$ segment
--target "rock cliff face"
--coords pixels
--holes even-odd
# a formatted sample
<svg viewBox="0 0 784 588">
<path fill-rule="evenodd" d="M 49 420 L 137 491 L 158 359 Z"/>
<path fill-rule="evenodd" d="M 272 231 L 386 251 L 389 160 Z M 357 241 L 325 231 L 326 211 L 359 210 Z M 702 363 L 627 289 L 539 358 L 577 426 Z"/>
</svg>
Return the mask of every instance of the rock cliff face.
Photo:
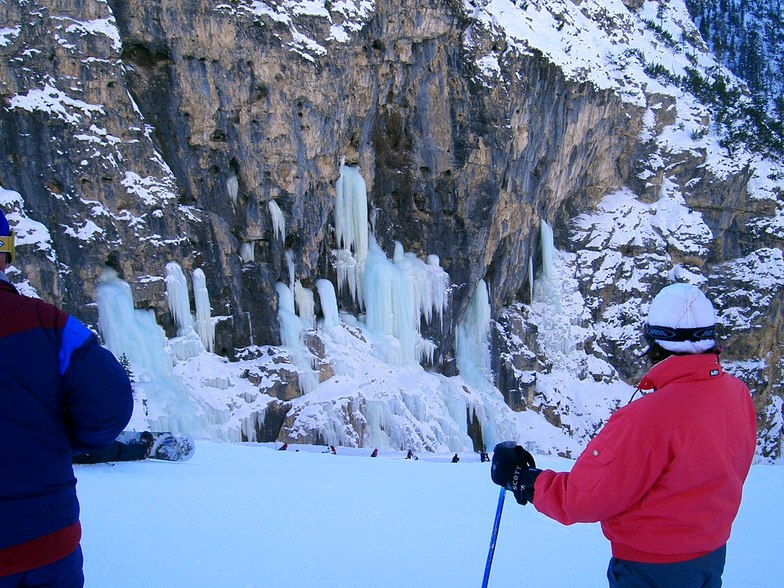
<svg viewBox="0 0 784 588">
<path fill-rule="evenodd" d="M 435 253 L 454 284 L 445 321 L 427 335 L 438 343 L 438 370 L 454 375 L 454 330 L 479 279 L 488 283 L 493 317 L 531 344 L 524 351 L 496 333 L 494 351 L 496 382 L 511 407 L 544 409 L 533 392 L 534 373 L 548 369 L 532 331 L 529 264 L 540 259 L 539 226 L 544 219 L 554 226 L 557 246 L 576 255 L 570 266 L 589 313 L 574 319 L 584 324 L 626 321 L 630 333 L 639 328 L 650 293 L 674 277 L 698 276 L 712 296 L 748 312 L 730 325 L 729 360 L 758 359 L 746 372 L 771 434 L 766 451 L 775 458 L 780 450 L 781 418 L 782 342 L 781 179 L 766 183 L 768 198 L 753 197 L 748 187 L 754 171 L 749 164 L 719 173 L 706 163 L 712 154 L 703 149 L 684 151 L 668 147 L 661 133 L 679 123 L 670 97 L 649 92 L 642 103 L 567 73 L 538 49 L 520 50 L 502 32 L 480 21 L 481 2 L 391 0 L 300 3 L 199 0 L 35 0 L 4 2 L 0 49 L 0 186 L 21 193 L 24 201 L 7 204 L 20 221 L 18 273 L 35 292 L 95 325 L 95 288 L 104 266 L 113 268 L 132 285 L 136 307 L 153 308 L 170 336 L 175 330 L 165 305 L 164 265 L 175 259 L 187 270 L 202 268 L 207 278 L 216 326 L 216 353 L 233 358 L 240 347 L 280 344 L 275 281 L 289 282 L 290 254 L 296 278 L 312 290 L 318 278 L 335 279 L 334 201 L 341 161 L 358 167 L 367 183 L 374 235 L 389 256 L 396 241 L 421 257 Z M 621 241 L 600 238 L 594 214 L 604 198 L 624 189 L 640 207 L 615 212 L 633 228 L 636 215 L 653 216 L 662 192 L 699 215 L 704 232 L 686 237 L 669 224 L 653 236 Z M 640 375 L 642 360 L 629 358 L 641 341 L 599 329 L 580 342 L 581 347 L 604 358 L 629 382 Z M 30 248 L 42 226 L 49 228 L 48 247 Z M 762 267 L 761 255 L 775 271 L 759 269 L 751 285 L 744 270 Z M 285 236 L 275 230 L 275 206 L 285 218 Z M 625 286 L 630 275 L 645 274 L 632 290 Z M 477 56 L 491 56 L 494 67 L 485 69 Z M 614 255 L 627 261 L 608 268 Z M 285 412 L 271 416 L 279 428 Z"/>
</svg>

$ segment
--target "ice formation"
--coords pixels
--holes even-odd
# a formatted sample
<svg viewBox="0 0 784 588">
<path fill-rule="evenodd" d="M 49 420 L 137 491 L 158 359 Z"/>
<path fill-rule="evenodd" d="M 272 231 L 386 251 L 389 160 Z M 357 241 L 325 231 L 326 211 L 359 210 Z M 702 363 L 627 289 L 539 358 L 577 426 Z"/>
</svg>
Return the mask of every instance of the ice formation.
<svg viewBox="0 0 784 588">
<path fill-rule="evenodd" d="M 247 241 L 240 244 L 239 254 L 241 258 L 243 263 L 247 263 L 254 262 L 255 260 L 254 243 L 251 241 Z"/>
<path fill-rule="evenodd" d="M 490 361 L 490 340 L 491 310 L 487 285 L 484 280 L 480 280 L 473 291 L 464 315 L 456 329 L 456 360 L 461 377 L 474 389 L 475 393 L 469 400 L 466 407 L 481 424 L 484 446 L 491 447 L 502 440 L 514 438 L 517 427 L 509 407 L 505 404 L 502 396 L 493 383 Z"/>
<path fill-rule="evenodd" d="M 310 326 L 295 313 L 295 302 L 293 293 L 284 283 L 278 282 L 275 287 L 279 297 L 278 316 L 281 337 L 283 344 L 289 351 L 298 370 L 298 379 L 300 387 L 304 393 L 312 392 L 318 384 L 318 375 L 313 368 L 314 358 L 306 346 L 304 340 L 304 330 Z"/>
<path fill-rule="evenodd" d="M 295 272 L 296 268 L 293 255 L 293 251 L 287 249 L 284 254 L 287 266 L 289 280 L 288 285 L 289 289 L 293 291 L 295 282 Z"/>
<path fill-rule="evenodd" d="M 294 299 L 298 316 L 311 328 L 315 327 L 315 302 L 313 292 L 307 288 L 303 287 L 300 280 L 296 280 L 294 284 Z"/>
<path fill-rule="evenodd" d="M 533 301 L 532 306 L 541 317 L 542 323 L 539 329 L 539 340 L 548 357 L 568 356 L 575 348 L 575 335 L 572 331 L 571 319 L 564 311 L 564 300 L 569 293 L 564 290 L 569 288 L 565 275 L 560 275 L 556 268 L 558 253 L 554 245 L 553 230 L 543 219 L 540 228 L 542 257 L 542 266 L 537 277 L 534 281 Z"/>
<path fill-rule="evenodd" d="M 229 174 L 227 178 L 227 191 L 232 202 L 232 204 L 236 206 L 238 197 L 238 178 L 234 166 L 230 166 Z"/>
<path fill-rule="evenodd" d="M 367 196 L 366 185 L 357 168 L 341 164 L 339 179 L 336 184 L 336 199 L 334 213 L 335 231 L 338 248 L 336 264 L 339 293 L 348 285 L 350 294 L 359 305 L 363 307 L 363 297 L 360 287 L 363 282 L 364 265 L 368 254 L 369 238 Z"/>
<path fill-rule="evenodd" d="M 365 322 L 368 328 L 378 334 L 389 338 L 386 354 L 387 360 L 396 365 L 426 361 L 432 363 L 435 347 L 433 343 L 422 338 L 420 331 L 420 324 L 422 319 L 429 323 L 434 311 L 440 318 L 446 306 L 449 281 L 448 275 L 436 262 L 437 258 L 433 257 L 430 264 L 424 263 L 411 253 L 405 253 L 400 243 L 396 243 L 393 261 L 389 260 L 371 235 L 365 264 L 363 289 L 365 300 L 366 315 Z"/>
<path fill-rule="evenodd" d="M 458 368 L 466 381 L 475 386 L 482 386 L 491 381 L 490 368 L 490 351 L 488 338 L 490 330 L 490 307 L 487 286 L 484 280 L 480 280 L 471 296 L 462 321 L 458 325 L 456 329 L 456 357 Z"/>
<path fill-rule="evenodd" d="M 172 375 L 173 359 L 167 351 L 167 341 L 164 330 L 157 324 L 153 310 L 138 310 L 134 308 L 130 286 L 118 278 L 116 272 L 106 269 L 96 290 L 99 317 L 98 324 L 105 346 L 118 358 L 126 357 L 136 377 L 134 417 L 136 423 L 147 421 L 151 430 L 166 431 L 184 431 L 197 435 L 204 432 L 206 420 L 202 409 L 189 395 L 179 379 Z"/>
<path fill-rule="evenodd" d="M 305 395 L 295 400 L 288 416 L 293 438 L 316 431 L 326 442 L 348 446 L 369 445 L 390 448 L 414 447 L 435 450 L 464 450 L 472 447 L 465 418 L 479 419 L 486 444 L 513 437 L 514 421 L 500 394 L 490 381 L 488 334 L 491 319 L 487 286 L 483 281 L 478 285 L 465 318 L 460 326 L 459 365 L 463 379 L 425 373 L 420 363 L 433 361 L 436 344 L 421 337 L 420 325 L 442 320 L 449 303 L 450 280 L 437 255 L 430 255 L 423 261 L 396 242 L 392 258 L 388 258 L 367 228 L 367 199 L 364 182 L 355 169 L 342 166 L 335 212 L 339 247 L 335 257 L 338 280 L 365 309 L 364 317 L 340 316 L 334 284 L 321 278 L 316 284 L 323 316 L 319 333 L 336 376 L 320 384 L 301 379 L 313 373 L 313 357 L 303 343 L 303 330 L 310 324 L 299 300 L 305 290 L 296 291 L 300 281 L 294 282 L 292 257 L 287 254 L 291 280 L 295 285 L 294 295 L 284 283 L 278 283 L 281 336 L 297 365 Z M 467 394 L 466 383 L 482 387 Z"/>
<path fill-rule="evenodd" d="M 165 278 L 167 299 L 171 315 L 177 327 L 177 337 L 171 340 L 170 345 L 177 359 L 187 359 L 195 356 L 204 351 L 205 345 L 195 330 L 195 325 L 190 305 L 187 280 L 180 266 L 175 262 L 169 262 L 165 268 L 166 274 Z"/>
<path fill-rule="evenodd" d="M 210 352 L 214 351 L 215 333 L 215 325 L 211 315 L 211 310 L 205 274 L 199 267 L 193 271 L 192 278 L 196 315 L 196 330 L 206 350 Z"/>
<path fill-rule="evenodd" d="M 182 335 L 193 327 L 193 319 L 191 313 L 188 291 L 187 280 L 178 263 L 171 262 L 167 264 L 165 269 L 166 273 L 165 281 L 166 285 L 167 301 L 171 315 L 178 329 L 178 335 Z"/>
<path fill-rule="evenodd" d="M 316 283 L 317 290 L 323 315 L 322 328 L 328 331 L 335 327 L 339 326 L 340 321 L 336 295 L 333 284 L 329 280 L 323 279 L 319 279 Z"/>
<path fill-rule="evenodd" d="M 286 227 L 285 217 L 279 206 L 275 200 L 269 200 L 268 207 L 271 217 L 273 228 L 273 233 L 282 243 L 285 239 Z"/>
</svg>

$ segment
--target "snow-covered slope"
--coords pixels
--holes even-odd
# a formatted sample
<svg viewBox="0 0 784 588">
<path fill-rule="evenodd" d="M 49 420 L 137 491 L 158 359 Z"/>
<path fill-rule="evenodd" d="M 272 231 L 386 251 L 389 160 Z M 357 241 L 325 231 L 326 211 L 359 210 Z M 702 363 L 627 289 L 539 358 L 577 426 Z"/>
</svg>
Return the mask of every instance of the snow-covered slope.
<svg viewBox="0 0 784 588">
<path fill-rule="evenodd" d="M 418 588 L 424 586 L 459 588 L 481 585 L 499 491 L 489 478 L 489 463 L 480 463 L 475 455 L 461 453 L 459 464 L 450 464 L 451 454 L 419 454 L 419 461 L 404 460 L 405 452 L 380 452 L 377 460 L 369 457 L 371 449 L 337 449 L 337 456 L 322 453 L 326 447 L 302 446 L 300 451 L 275 451 L 273 445 L 238 445 L 198 442 L 194 457 L 186 463 L 146 462 L 77 466 L 87 586 L 199 588 L 233 587 Z M 521 507 L 507 494 L 488 586 L 605 588 L 609 546 L 597 525 L 563 526 L 538 514 L 531 506 Z M 784 569 L 779 551 L 784 512 L 770 501 L 784 484 L 784 468 L 753 465 L 728 546 L 724 585 L 732 587 L 776 588 Z M 557 458 L 536 456 L 539 466 L 567 470 L 572 462 Z"/>
</svg>

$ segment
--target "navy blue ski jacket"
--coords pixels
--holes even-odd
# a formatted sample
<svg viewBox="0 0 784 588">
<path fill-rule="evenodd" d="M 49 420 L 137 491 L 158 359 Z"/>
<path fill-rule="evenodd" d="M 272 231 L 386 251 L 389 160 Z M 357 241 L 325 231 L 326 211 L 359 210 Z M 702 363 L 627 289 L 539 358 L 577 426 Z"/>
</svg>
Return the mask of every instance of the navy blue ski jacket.
<svg viewBox="0 0 784 588">
<path fill-rule="evenodd" d="M 132 410 L 132 389 L 127 374 L 111 353 L 100 345 L 95 335 L 83 324 L 54 306 L 40 300 L 20 295 L 10 283 L 0 280 L 0 549 L 21 544 L 76 524 L 80 517 L 71 458 L 72 451 L 94 450 L 109 445 L 128 423 Z"/>
</svg>

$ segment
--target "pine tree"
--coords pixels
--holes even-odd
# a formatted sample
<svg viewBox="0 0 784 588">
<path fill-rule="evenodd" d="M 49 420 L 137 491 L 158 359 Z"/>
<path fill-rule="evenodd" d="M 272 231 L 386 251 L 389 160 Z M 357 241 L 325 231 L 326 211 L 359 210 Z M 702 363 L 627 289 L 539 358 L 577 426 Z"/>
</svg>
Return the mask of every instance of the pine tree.
<svg viewBox="0 0 784 588">
<path fill-rule="evenodd" d="M 748 136 L 754 137 L 756 142 L 765 144 L 768 148 L 781 154 L 784 143 L 782 132 L 784 125 L 784 15 L 784 0 L 685 0 L 690 14 L 702 36 L 718 60 L 746 82 L 752 97 L 752 106 L 743 106 L 739 109 L 746 115 L 754 128 L 749 131 Z M 723 108 L 733 110 L 737 108 L 725 104 Z"/>
<path fill-rule="evenodd" d="M 123 353 L 120 357 L 118 361 L 125 371 L 129 379 L 133 382 L 135 378 L 131 366 L 130 362 L 127 356 Z"/>
</svg>

